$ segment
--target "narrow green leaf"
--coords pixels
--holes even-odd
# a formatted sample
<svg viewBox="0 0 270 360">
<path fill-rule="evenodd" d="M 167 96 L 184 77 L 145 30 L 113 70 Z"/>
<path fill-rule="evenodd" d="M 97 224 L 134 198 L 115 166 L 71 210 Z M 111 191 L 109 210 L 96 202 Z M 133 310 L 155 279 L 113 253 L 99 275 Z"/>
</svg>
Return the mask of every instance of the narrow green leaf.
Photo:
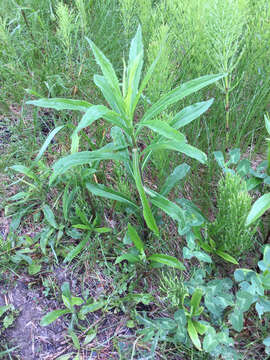
<svg viewBox="0 0 270 360">
<path fill-rule="evenodd" d="M 190 169 L 190 166 L 185 163 L 183 163 L 175 168 L 172 173 L 168 176 L 165 182 L 160 191 L 162 196 L 166 196 L 174 187 L 178 182 L 184 178 Z"/>
<path fill-rule="evenodd" d="M 270 122 L 269 117 L 266 113 L 264 116 L 265 124 L 266 129 L 269 135 L 270 135 Z"/>
<path fill-rule="evenodd" d="M 94 82 L 96 86 L 100 89 L 104 97 L 110 106 L 112 110 L 113 110 L 117 113 L 124 115 L 124 110 L 123 99 L 117 95 L 112 87 L 105 77 L 100 75 L 94 75 Z"/>
<path fill-rule="evenodd" d="M 222 258 L 226 261 L 236 265 L 240 265 L 239 264 L 236 259 L 231 256 L 225 252 L 224 252 L 220 250 L 216 250 L 216 254 Z"/>
<path fill-rule="evenodd" d="M 56 222 L 54 214 L 51 208 L 46 204 L 42 206 L 42 211 L 43 209 L 44 216 L 46 220 L 53 228 L 58 229 L 59 227 Z"/>
<path fill-rule="evenodd" d="M 168 139 L 173 140 L 177 142 L 186 142 L 186 137 L 181 133 L 172 127 L 167 123 L 163 121 L 155 119 L 155 120 L 142 121 L 138 124 L 139 130 L 143 127 L 147 127 L 162 136 Z M 136 135 L 137 135 L 139 131 L 138 130 Z"/>
<path fill-rule="evenodd" d="M 102 234 L 103 233 L 107 233 L 112 231 L 112 228 L 101 227 L 99 228 L 94 228 L 94 232 Z"/>
<path fill-rule="evenodd" d="M 192 320 L 189 317 L 188 322 L 188 328 L 187 326 L 188 333 L 192 342 L 196 348 L 200 351 L 202 350 L 200 340 L 197 332 Z"/>
<path fill-rule="evenodd" d="M 92 151 L 85 151 L 72 154 L 62 158 L 57 161 L 53 166 L 53 173 L 50 179 L 50 184 L 59 176 L 63 174 L 71 168 L 75 166 L 88 164 L 94 161 L 103 160 L 116 160 L 120 161 L 123 160 L 121 153 L 115 152 L 119 148 L 115 147 L 108 148 L 108 146 L 104 146 L 104 147 L 98 150 Z"/>
<path fill-rule="evenodd" d="M 141 121 L 151 120 L 150 119 L 158 115 L 168 107 L 168 106 L 173 104 L 187 96 L 215 82 L 219 80 L 225 76 L 225 74 L 217 74 L 215 75 L 207 75 L 190 81 L 185 83 L 166 94 L 145 113 Z"/>
<path fill-rule="evenodd" d="M 203 295 L 204 294 L 202 290 L 198 288 L 194 291 L 194 292 L 191 299 L 191 315 L 194 317 L 200 307 L 200 303 Z"/>
<path fill-rule="evenodd" d="M 40 247 L 43 254 L 46 255 L 46 247 L 49 240 L 49 239 L 54 232 L 56 230 L 53 228 L 47 228 L 41 233 L 40 240 Z"/>
<path fill-rule="evenodd" d="M 171 150 L 180 152 L 188 156 L 197 160 L 203 164 L 205 164 L 207 160 L 207 157 L 205 153 L 198 149 L 190 145 L 183 142 L 181 142 L 171 141 L 173 140 L 165 142 L 161 142 L 154 144 L 149 145 L 143 152 L 143 153 L 147 153 L 150 151 L 158 151 L 168 149 L 166 150 Z"/>
<path fill-rule="evenodd" d="M 267 193 L 262 196 L 257 200 L 256 200 L 251 209 L 246 220 L 246 221 L 245 225 L 248 226 L 250 225 L 262 216 L 270 207 L 270 193 Z"/>
<path fill-rule="evenodd" d="M 64 192 L 64 194 L 62 200 L 62 205 L 64 218 L 67 223 L 67 220 L 68 222 L 70 209 L 76 193 L 78 190 L 75 186 L 70 193 L 69 189 L 69 185 L 66 185 Z"/>
<path fill-rule="evenodd" d="M 53 98 L 49 99 L 44 98 L 40 99 L 31 101 L 27 101 L 26 104 L 28 104 L 40 107 L 51 108 L 58 110 L 76 110 L 84 112 L 88 110 L 93 105 L 86 101 L 70 99 L 58 98 Z"/>
<path fill-rule="evenodd" d="M 30 169 L 30 168 L 27 167 L 23 165 L 14 165 L 10 167 L 12 169 L 17 172 L 21 173 L 36 181 L 37 179 L 35 175 Z"/>
<path fill-rule="evenodd" d="M 142 182 L 139 164 L 139 160 L 138 151 L 137 149 L 133 149 L 133 169 L 134 177 L 137 189 L 138 190 L 141 201 L 143 208 L 143 215 L 147 225 L 151 231 L 152 230 L 158 237 L 159 235 L 159 231 L 155 220 L 153 215 L 147 198 L 143 187 Z"/>
<path fill-rule="evenodd" d="M 65 263 L 72 261 L 83 249 L 87 243 L 89 239 L 89 235 L 88 235 L 73 249 L 69 252 L 67 256 L 65 257 L 64 262 Z"/>
<path fill-rule="evenodd" d="M 68 333 L 70 336 L 72 340 L 73 344 L 75 348 L 75 349 L 80 350 L 80 343 L 78 337 L 75 333 L 74 331 L 70 330 L 69 329 Z M 76 358 L 73 360 L 77 360 Z"/>
<path fill-rule="evenodd" d="M 94 312 L 99 310 L 103 308 L 106 304 L 106 301 L 104 300 L 99 300 L 101 301 L 97 301 L 91 304 L 85 305 L 81 307 L 79 314 L 79 318 L 83 320 L 84 319 L 86 314 L 90 312 Z"/>
<path fill-rule="evenodd" d="M 46 326 L 48 325 L 63 315 L 64 315 L 71 312 L 70 311 L 69 309 L 66 309 L 62 310 L 55 310 L 47 314 L 43 317 L 42 317 L 40 325 L 42 326 Z"/>
<path fill-rule="evenodd" d="M 198 321 L 194 321 L 193 319 L 193 324 L 196 330 L 200 335 L 204 335 L 208 328 L 209 327 L 204 324 Z"/>
<path fill-rule="evenodd" d="M 138 234 L 136 230 L 132 225 L 128 224 L 128 234 L 133 243 L 139 252 L 143 252 L 144 250 L 144 244 Z"/>
<path fill-rule="evenodd" d="M 170 123 L 171 126 L 176 129 L 182 128 L 207 111 L 212 104 L 214 99 L 209 99 L 211 100 L 196 103 L 187 107 L 186 107 L 174 116 Z"/>
<path fill-rule="evenodd" d="M 105 55 L 103 53 L 91 40 L 86 37 L 86 39 L 88 42 L 93 52 L 96 61 L 98 65 L 99 65 L 106 80 L 112 88 L 117 99 L 119 108 L 121 108 L 124 114 L 123 98 L 122 98 L 118 80 L 115 72 L 112 65 Z"/>
<path fill-rule="evenodd" d="M 104 117 L 110 110 L 106 107 L 102 105 L 94 105 L 86 111 L 81 120 L 77 126 L 75 130 L 77 133 L 83 129 L 89 126 L 95 121 L 100 118 Z"/>
<path fill-rule="evenodd" d="M 75 306 L 79 306 L 83 304 L 84 302 L 85 301 L 81 298 L 79 297 L 71 297 L 71 303 L 73 306 L 77 305 Z"/>
<path fill-rule="evenodd" d="M 63 125 L 55 128 L 48 136 L 42 146 L 38 154 L 35 159 L 35 161 L 41 160 L 40 159 L 46 150 L 56 134 L 65 126 Z"/>
<path fill-rule="evenodd" d="M 126 204 L 137 210 L 139 209 L 137 205 L 131 200 L 127 197 L 121 193 L 105 186 L 106 185 L 100 184 L 96 184 L 86 183 L 86 188 L 92 193 L 97 196 L 103 197 L 109 199 L 118 201 Z"/>
<path fill-rule="evenodd" d="M 159 194 L 154 191 L 147 188 L 145 188 L 146 193 L 151 197 L 151 200 L 152 204 L 159 208 L 169 215 L 171 218 L 175 220 L 181 224 L 184 224 L 184 219 L 185 219 L 184 215 L 184 211 L 177 205 L 165 197 Z"/>
<path fill-rule="evenodd" d="M 176 268 L 180 270 L 185 270 L 185 267 L 182 262 L 181 262 L 176 258 L 175 257 L 164 254 L 153 254 L 147 258 L 148 260 L 159 263 L 164 264 L 170 267 Z"/>
</svg>

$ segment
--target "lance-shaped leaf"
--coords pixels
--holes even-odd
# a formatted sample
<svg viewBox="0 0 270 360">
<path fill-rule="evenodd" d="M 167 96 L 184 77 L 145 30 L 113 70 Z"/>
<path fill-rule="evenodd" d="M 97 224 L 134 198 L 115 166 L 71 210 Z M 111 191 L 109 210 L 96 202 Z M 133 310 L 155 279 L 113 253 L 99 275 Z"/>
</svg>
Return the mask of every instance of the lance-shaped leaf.
<svg viewBox="0 0 270 360">
<path fill-rule="evenodd" d="M 10 167 L 12 169 L 17 172 L 21 173 L 36 181 L 38 181 L 38 180 L 36 176 L 31 169 L 23 165 L 14 165 Z"/>
<path fill-rule="evenodd" d="M 70 313 L 70 311 L 69 309 L 66 309 L 62 310 L 55 310 L 45 315 L 41 320 L 40 326 L 46 326 L 48 325 L 60 317 L 65 314 Z"/>
<path fill-rule="evenodd" d="M 144 244 L 138 234 L 136 230 L 132 225 L 128 224 L 128 234 L 131 240 L 139 252 L 143 252 L 144 250 Z"/>
<path fill-rule="evenodd" d="M 267 193 L 262 196 L 257 200 L 256 200 L 251 209 L 246 220 L 246 221 L 245 225 L 248 226 L 250 225 L 262 216 L 270 207 L 270 193 Z"/>
<path fill-rule="evenodd" d="M 171 120 L 170 124 L 173 128 L 178 129 L 188 124 L 208 110 L 209 108 L 212 104 L 213 103 L 213 99 L 209 99 L 211 100 L 196 103 L 185 108 L 175 115 L 173 119 Z"/>
<path fill-rule="evenodd" d="M 96 184 L 86 183 L 86 188 L 92 193 L 97 196 L 103 197 L 109 199 L 117 201 L 124 203 L 133 208 L 136 210 L 140 209 L 139 208 L 133 201 L 121 193 L 105 186 L 102 184 Z"/>
<path fill-rule="evenodd" d="M 147 127 L 154 131 L 160 135 L 168 139 L 173 140 L 177 142 L 186 142 L 186 137 L 181 133 L 172 127 L 167 123 L 163 121 L 159 120 L 149 120 L 145 121 L 141 121 L 138 125 L 139 129 L 137 131 L 136 135 L 138 134 L 139 130 L 143 127 Z"/>
<path fill-rule="evenodd" d="M 187 329 L 191 340 L 197 349 L 200 351 L 202 350 L 201 345 L 201 344 L 196 328 L 193 323 L 192 319 L 188 319 L 188 325 Z"/>
<path fill-rule="evenodd" d="M 183 163 L 175 168 L 172 173 L 168 176 L 164 184 L 161 189 L 161 195 L 166 196 L 173 188 L 178 182 L 184 178 L 190 169 L 190 166 L 185 163 Z"/>
<path fill-rule="evenodd" d="M 185 270 L 185 267 L 182 262 L 181 262 L 176 258 L 172 256 L 164 254 L 153 254 L 147 258 L 148 260 L 159 263 L 164 264 L 170 267 L 176 268 L 180 270 Z"/>
<path fill-rule="evenodd" d="M 143 208 L 143 215 L 147 225 L 149 229 L 153 231 L 156 235 L 159 235 L 159 231 L 155 220 L 153 215 L 147 198 L 145 192 L 142 182 L 139 164 L 139 158 L 137 149 L 133 149 L 133 169 L 134 177 L 137 189 L 138 190 L 141 201 Z"/>
<path fill-rule="evenodd" d="M 103 53 L 91 40 L 86 37 L 86 39 L 88 42 L 93 52 L 96 61 L 98 65 L 99 65 L 106 80 L 112 89 L 118 105 L 119 109 L 121 109 L 121 113 L 125 114 L 124 109 L 124 104 L 120 89 L 118 80 L 115 72 L 112 65 L 105 55 Z"/>
<path fill-rule="evenodd" d="M 184 216 L 184 211 L 177 205 L 165 197 L 157 193 L 156 192 L 145 187 L 145 191 L 149 196 L 150 194 L 152 204 L 159 208 L 169 215 L 170 217 L 178 222 L 183 225 L 185 217 Z"/>
<path fill-rule="evenodd" d="M 38 154 L 35 159 L 35 161 L 41 160 L 40 159 L 46 150 L 56 134 L 65 126 L 63 125 L 55 128 L 48 136 L 42 146 Z"/>
<path fill-rule="evenodd" d="M 158 115 L 163 111 L 169 106 L 173 104 L 187 96 L 215 82 L 219 80 L 225 76 L 225 74 L 218 74 L 214 75 L 208 75 L 189 81 L 174 89 L 168 93 L 161 97 L 161 99 L 152 106 L 143 116 L 142 121 L 148 120 Z"/>
<path fill-rule="evenodd" d="M 53 228 L 58 229 L 58 226 L 56 222 L 54 214 L 51 208 L 46 204 L 45 205 L 44 204 L 42 208 L 44 215 L 44 216 L 47 221 Z"/>
<path fill-rule="evenodd" d="M 150 145 L 143 151 L 143 154 L 148 152 L 151 151 L 158 151 L 168 149 L 166 150 L 171 150 L 180 152 L 188 156 L 197 160 L 203 164 L 205 164 L 207 160 L 207 157 L 205 153 L 198 149 L 190 145 L 183 142 L 169 141 L 165 142 L 162 142 Z"/>
<path fill-rule="evenodd" d="M 135 99 L 137 94 L 143 65 L 143 56 L 144 52 L 142 40 L 142 34 L 141 27 L 139 24 L 135 37 L 132 39 L 129 53 L 128 74 L 128 85 L 127 90 L 128 94 L 131 93 L 130 100 L 131 105 L 133 105 Z"/>
<path fill-rule="evenodd" d="M 88 110 L 93 105 L 87 101 L 70 99 L 58 98 L 54 98 L 46 99 L 48 98 L 44 98 L 40 99 L 31 101 L 27 101 L 26 104 L 29 104 L 40 107 L 50 108 L 58 110 L 75 110 L 84 112 Z"/>
<path fill-rule="evenodd" d="M 64 264 L 65 263 L 72 261 L 84 248 L 89 240 L 89 235 L 83 239 L 79 244 L 68 253 L 64 260 Z"/>
<path fill-rule="evenodd" d="M 99 150 L 91 151 L 85 151 L 72 154 L 62 158 L 57 161 L 53 166 L 53 173 L 50 179 L 50 185 L 58 176 L 63 174 L 70 169 L 75 166 L 88 164 L 94 161 L 105 160 L 116 160 L 120 161 L 124 159 L 123 158 L 120 152 L 115 152 L 118 150 L 122 150 L 117 147 L 111 147 L 105 146 Z"/>
</svg>

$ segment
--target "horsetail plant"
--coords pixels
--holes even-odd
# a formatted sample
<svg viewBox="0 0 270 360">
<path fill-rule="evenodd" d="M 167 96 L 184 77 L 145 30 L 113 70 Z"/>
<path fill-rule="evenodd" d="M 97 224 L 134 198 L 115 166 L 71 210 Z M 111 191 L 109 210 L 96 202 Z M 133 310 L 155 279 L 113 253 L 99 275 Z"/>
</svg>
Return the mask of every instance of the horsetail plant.
<svg viewBox="0 0 270 360">
<path fill-rule="evenodd" d="M 124 66 L 122 84 L 120 84 L 112 65 L 103 53 L 90 39 L 86 38 L 91 48 L 97 63 L 100 67 L 103 75 L 94 75 L 94 82 L 101 91 L 109 107 L 102 105 L 94 105 L 86 101 L 59 98 L 28 101 L 28 104 L 60 110 L 66 109 L 83 111 L 84 115 L 72 134 L 71 153 L 59 159 L 53 166 L 53 172 L 50 180 L 51 184 L 70 169 L 79 165 L 87 165 L 93 168 L 98 165 L 101 160 L 121 161 L 124 165 L 130 180 L 136 188 L 140 199 L 139 205 L 130 198 L 111 188 L 93 181 L 86 184 L 86 188 L 94 195 L 121 202 L 139 214 L 142 206 L 143 217 L 148 228 L 159 237 L 159 230 L 151 208 L 148 196 L 150 196 L 152 204 L 162 210 L 183 226 L 184 210 L 164 196 L 146 188 L 144 183 L 143 170 L 149 161 L 153 152 L 168 150 L 176 151 L 197 160 L 203 164 L 208 160 L 205 153 L 187 143 L 185 135 L 177 130 L 189 123 L 203 113 L 211 106 L 213 99 L 191 105 L 174 115 L 170 121 L 166 122 L 159 119 L 159 115 L 172 105 L 189 95 L 221 79 L 225 74 L 209 75 L 192 80 L 181 85 L 164 95 L 146 111 L 140 120 L 135 122 L 136 109 L 144 90 L 149 82 L 158 61 L 158 56 L 147 71 L 144 78 L 140 81 L 143 68 L 144 47 L 143 49 L 141 26 L 139 26 L 130 46 L 128 65 Z M 101 117 L 112 126 L 111 133 L 114 141 L 96 150 L 90 151 L 79 151 L 80 135 L 85 128 L 90 126 Z M 157 135 L 142 151 L 139 146 L 139 140 L 141 132 L 145 127 L 151 130 Z"/>
</svg>

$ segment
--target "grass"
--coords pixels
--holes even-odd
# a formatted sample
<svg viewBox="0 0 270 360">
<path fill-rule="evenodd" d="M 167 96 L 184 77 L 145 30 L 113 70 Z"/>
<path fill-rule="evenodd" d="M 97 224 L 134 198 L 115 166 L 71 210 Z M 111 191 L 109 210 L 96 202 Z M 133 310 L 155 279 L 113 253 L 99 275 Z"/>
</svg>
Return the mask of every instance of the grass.
<svg viewBox="0 0 270 360">
<path fill-rule="evenodd" d="M 266 0 L 251 1 L 245 0 L 230 1 L 225 5 L 220 0 L 196 1 L 161 0 L 155 1 L 112 0 L 107 2 L 98 0 L 86 1 L 30 0 L 26 2 L 2 0 L 0 7 L 0 79 L 1 86 L 0 117 L 0 203 L 0 287 L 0 307 L 15 296 L 16 283 L 23 281 L 28 287 L 20 292 L 26 297 L 28 292 L 40 298 L 43 314 L 62 307 L 61 286 L 65 280 L 71 284 L 72 294 L 91 304 L 102 300 L 106 303 L 100 310 L 89 311 L 73 334 L 64 340 L 60 336 L 50 351 L 39 341 L 40 353 L 30 355 L 19 338 L 20 349 L 13 350 L 11 358 L 40 358 L 57 354 L 72 353 L 72 358 L 93 357 L 123 359 L 155 358 L 160 359 L 211 359 L 216 357 L 198 349 L 193 344 L 197 342 L 187 333 L 185 343 L 172 341 L 173 333 L 160 326 L 160 334 L 153 329 L 147 333 L 140 333 L 147 326 L 139 323 L 138 316 L 147 316 L 149 323 L 159 318 L 173 319 L 174 311 L 183 305 L 189 309 L 194 280 L 205 290 L 209 281 L 229 276 L 233 281 L 232 269 L 213 256 L 214 263 L 208 264 L 195 257 L 183 259 L 182 252 L 187 242 L 186 234 L 179 235 L 178 224 L 160 210 L 154 210 L 154 216 L 161 233 L 159 237 L 146 230 L 145 221 L 121 203 L 92 195 L 84 189 L 86 182 L 103 183 L 140 203 L 135 186 L 131 187 L 124 166 L 110 162 L 105 164 L 95 163 L 95 174 L 86 166 L 74 170 L 51 186 L 47 185 L 53 162 L 69 153 L 72 133 L 82 117 L 79 112 L 34 108 L 24 103 L 34 98 L 51 98 L 58 97 L 80 99 L 95 104 L 107 105 L 93 81 L 93 75 L 100 72 L 85 37 L 91 39 L 111 61 L 121 82 L 130 43 L 140 22 L 142 28 L 145 57 L 144 75 L 158 54 L 160 59 L 135 113 L 135 125 L 139 122 L 145 112 L 163 95 L 180 84 L 206 74 L 226 72 L 224 80 L 182 100 L 161 114 L 159 119 L 168 123 L 178 111 L 191 104 L 215 98 L 208 111 L 184 128 L 188 142 L 208 155 L 207 167 L 179 153 L 175 154 L 166 150 L 156 153 L 143 171 L 143 178 L 147 187 L 157 192 L 178 164 L 185 162 L 192 168 L 167 197 L 172 201 L 183 198 L 191 199 L 217 228 L 223 220 L 229 230 L 228 216 L 217 212 L 223 205 L 216 197 L 222 173 L 213 156 L 214 151 L 221 150 L 226 156 L 226 149 L 241 148 L 242 154 L 252 160 L 257 157 L 266 158 L 265 132 L 263 114 L 269 110 L 270 73 L 269 68 L 269 7 Z M 236 337 L 240 359 L 267 359 L 262 343 L 269 332 L 267 312 L 260 319 L 253 306 L 245 318 L 250 317 L 240 332 L 233 330 L 227 317 L 218 318 L 225 328 L 230 328 L 231 338 Z M 185 271 L 151 268 L 145 258 L 139 263 L 122 262 L 115 265 L 116 259 L 124 253 L 138 255 L 138 250 L 126 232 L 128 223 L 132 224 L 145 244 L 146 259 L 155 253 L 167 254 L 181 260 L 186 267 Z M 80 140 L 80 151 L 96 150 L 112 140 L 111 128 L 103 120 L 85 129 Z M 240 268 L 255 269 L 262 253 L 248 245 L 252 240 L 245 231 L 246 254 L 239 252 Z M 97 228 L 110 228 L 110 232 L 93 232 L 83 248 L 69 261 L 63 262 L 67 255 L 79 246 L 87 233 L 86 226 Z M 33 162 L 49 133 L 56 127 L 66 125 L 54 138 L 39 162 Z M 0 353 L 12 347 L 12 331 L 20 331 L 16 320 L 10 326 L 0 344 Z M 155 136 L 154 130 L 144 129 L 138 138 L 138 147 L 141 152 Z M 30 178 L 10 167 L 19 164 L 28 167 L 36 177 Z M 40 327 L 41 314 L 38 320 L 33 316 L 33 321 L 41 335 L 50 340 L 49 330 Z M 200 320 L 207 322 L 213 317 L 203 297 L 204 312 Z M 63 332 L 68 335 L 68 316 L 56 322 Z M 264 247 L 259 228 L 256 237 L 256 247 Z M 203 250 L 190 240 L 189 247 L 194 252 Z M 220 230 L 214 230 L 213 238 L 220 247 L 221 238 L 215 238 Z M 224 249 L 234 256 L 234 249 L 231 245 Z M 44 211 L 44 204 L 48 204 L 53 214 Z M 194 275 L 197 268 L 206 274 L 205 279 L 201 274 Z M 223 188 L 224 201 L 230 197 Z M 189 296 L 182 295 L 186 285 Z M 30 342 L 26 330 L 24 342 Z M 268 192 L 265 184 L 260 193 Z M 252 198 L 256 199 L 256 192 L 250 192 Z M 215 330 L 221 331 L 216 322 Z M 0 316 L 0 328 L 4 321 Z M 234 209 L 237 214 L 237 199 Z"/>
</svg>

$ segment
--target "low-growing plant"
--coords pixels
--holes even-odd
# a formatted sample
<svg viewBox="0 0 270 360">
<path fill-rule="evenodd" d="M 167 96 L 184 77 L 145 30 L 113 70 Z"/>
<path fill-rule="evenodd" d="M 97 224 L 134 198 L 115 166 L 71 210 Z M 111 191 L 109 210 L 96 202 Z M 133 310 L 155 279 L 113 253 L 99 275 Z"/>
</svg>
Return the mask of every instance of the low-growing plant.
<svg viewBox="0 0 270 360">
<path fill-rule="evenodd" d="M 139 27 L 135 36 L 131 43 L 128 66 L 124 66 L 122 85 L 122 90 L 115 72 L 110 62 L 91 40 L 87 39 L 97 62 L 103 72 L 103 76 L 95 75 L 94 82 L 98 86 L 111 109 L 103 105 L 93 105 L 85 101 L 65 99 L 43 99 L 27 102 L 37 106 L 53 108 L 59 110 L 64 109 L 85 111 L 85 113 L 72 135 L 71 154 L 58 160 L 53 166 L 53 173 L 50 179 L 50 185 L 56 181 L 61 181 L 61 176 L 74 167 L 80 165 L 90 165 L 94 170 L 98 168 L 101 160 L 123 161 L 125 170 L 129 177 L 131 186 L 135 186 L 140 199 L 140 205 L 133 201 L 130 197 L 124 196 L 117 191 L 102 184 L 97 183 L 90 179 L 86 184 L 86 189 L 94 195 L 124 203 L 135 214 L 140 217 L 142 204 L 143 217 L 147 226 L 154 234 L 159 235 L 159 231 L 147 195 L 150 196 L 152 204 L 166 213 L 183 226 L 183 210 L 165 197 L 147 188 L 144 183 L 144 170 L 154 151 L 165 151 L 169 150 L 176 151 L 193 158 L 204 164 L 207 159 L 206 155 L 201 151 L 188 144 L 186 138 L 178 129 L 189 123 L 209 108 L 212 103 L 212 99 L 205 102 L 195 104 L 184 109 L 175 115 L 168 124 L 157 117 L 170 106 L 185 97 L 222 78 L 223 74 L 204 76 L 181 85 L 163 96 L 147 110 L 138 122 L 134 121 L 137 106 L 144 90 L 148 83 L 155 68 L 158 58 L 152 63 L 140 85 L 141 74 L 143 65 L 143 49 L 141 29 Z M 109 124 L 114 126 L 114 143 L 110 143 L 94 151 L 79 151 L 80 135 L 86 127 L 90 126 L 100 118 L 105 119 Z M 142 151 L 139 146 L 140 132 L 145 128 L 150 129 L 157 134 L 151 142 Z"/>
<path fill-rule="evenodd" d="M 248 192 L 246 182 L 237 174 L 226 173 L 219 182 L 217 192 L 217 205 L 218 213 L 214 222 L 208 226 L 209 243 L 212 249 L 218 248 L 222 251 L 228 252 L 231 255 L 233 255 L 237 258 L 251 250 L 254 245 L 254 235 L 256 231 L 256 225 L 248 228 L 245 225 L 248 214 L 251 208 L 252 199 Z"/>
</svg>

